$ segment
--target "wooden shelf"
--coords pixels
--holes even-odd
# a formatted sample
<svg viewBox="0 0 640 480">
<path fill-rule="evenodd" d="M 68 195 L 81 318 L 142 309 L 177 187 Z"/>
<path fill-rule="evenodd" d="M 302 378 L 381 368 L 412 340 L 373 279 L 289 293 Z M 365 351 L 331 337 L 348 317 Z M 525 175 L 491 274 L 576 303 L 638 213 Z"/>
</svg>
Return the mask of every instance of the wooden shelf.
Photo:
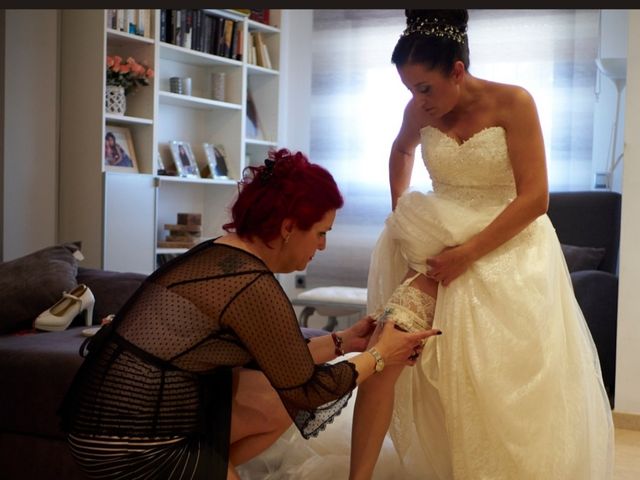
<svg viewBox="0 0 640 480">
<path fill-rule="evenodd" d="M 134 124 L 149 125 L 153 125 L 153 120 L 151 119 L 131 116 L 123 115 L 112 114 L 106 113 L 105 118 L 106 123 L 110 124 L 123 125 L 130 125 Z"/>
<path fill-rule="evenodd" d="M 186 95 L 163 91 L 159 92 L 159 100 L 161 104 L 170 105 L 189 108 L 193 108 L 207 110 L 221 109 L 232 110 L 241 110 L 242 106 L 237 104 L 208 99 L 200 97 Z"/>
</svg>

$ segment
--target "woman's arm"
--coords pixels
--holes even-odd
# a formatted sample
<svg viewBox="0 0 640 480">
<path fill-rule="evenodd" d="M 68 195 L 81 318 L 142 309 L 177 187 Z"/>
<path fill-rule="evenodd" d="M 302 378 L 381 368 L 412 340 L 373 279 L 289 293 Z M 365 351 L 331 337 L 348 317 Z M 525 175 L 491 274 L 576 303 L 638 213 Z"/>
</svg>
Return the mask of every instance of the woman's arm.
<svg viewBox="0 0 640 480">
<path fill-rule="evenodd" d="M 415 150 L 420 141 L 419 131 L 421 126 L 419 122 L 419 114 L 412 99 L 405 108 L 401 127 L 392 145 L 389 160 L 389 179 L 391 194 L 392 206 L 392 210 L 395 210 L 398 199 L 409 186 L 415 157 Z"/>
<path fill-rule="evenodd" d="M 324 335 L 311 338 L 308 344 L 310 351 L 315 363 L 324 363 L 334 359 L 338 356 L 350 352 L 361 352 L 365 350 L 368 344 L 372 334 L 375 329 L 376 322 L 373 317 L 368 316 L 360 319 L 350 327 L 342 331 L 335 332 L 336 340 L 334 340 L 333 335 Z M 336 341 L 340 343 L 339 347 L 344 353 L 337 351 Z"/>
<path fill-rule="evenodd" d="M 530 94 L 522 88 L 517 88 L 515 92 L 510 94 L 503 108 L 510 113 L 505 117 L 504 126 L 507 138 L 507 145 L 516 185 L 516 197 L 487 227 L 464 243 L 458 246 L 446 249 L 438 255 L 427 260 L 429 267 L 428 276 L 440 282 L 445 286 L 467 270 L 472 263 L 498 247 L 519 233 L 538 217 L 546 213 L 548 206 L 548 182 L 543 137 L 535 103 Z"/>
</svg>

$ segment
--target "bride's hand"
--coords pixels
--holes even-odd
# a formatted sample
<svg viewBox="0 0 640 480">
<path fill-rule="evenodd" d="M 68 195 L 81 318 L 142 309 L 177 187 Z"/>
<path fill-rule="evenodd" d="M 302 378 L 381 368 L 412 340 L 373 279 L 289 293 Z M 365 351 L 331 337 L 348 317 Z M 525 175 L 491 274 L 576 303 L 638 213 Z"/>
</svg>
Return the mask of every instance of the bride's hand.
<svg viewBox="0 0 640 480">
<path fill-rule="evenodd" d="M 427 264 L 428 268 L 426 276 L 440 283 L 444 286 L 448 286 L 450 283 L 461 275 L 469 268 L 473 261 L 471 256 L 464 245 L 457 245 L 459 246 L 445 248 L 442 252 L 435 256 L 427 259 Z"/>
</svg>

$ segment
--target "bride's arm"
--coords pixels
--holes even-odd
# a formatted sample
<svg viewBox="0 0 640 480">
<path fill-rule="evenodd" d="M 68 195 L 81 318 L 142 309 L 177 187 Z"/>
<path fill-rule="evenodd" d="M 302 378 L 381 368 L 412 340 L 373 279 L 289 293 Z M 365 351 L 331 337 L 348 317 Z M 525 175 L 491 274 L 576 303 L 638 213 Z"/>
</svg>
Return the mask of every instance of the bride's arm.
<svg viewBox="0 0 640 480">
<path fill-rule="evenodd" d="M 411 100 L 405 108 L 401 127 L 392 145 L 389 160 L 389 179 L 391 194 L 392 206 L 392 210 L 395 210 L 398 199 L 409 186 L 414 162 L 415 150 L 420 141 L 419 132 L 420 127 L 418 121 L 413 100 Z"/>
<path fill-rule="evenodd" d="M 465 271 L 475 261 L 498 247 L 519 233 L 538 217 L 546 213 L 548 206 L 548 184 L 543 137 L 536 107 L 532 97 L 526 90 L 515 86 L 516 91 L 511 93 L 504 106 L 505 110 L 511 112 L 505 119 L 503 125 L 506 131 L 508 152 L 514 174 L 517 196 L 486 228 L 461 245 L 447 249 L 438 255 L 427 260 L 430 267 L 428 275 L 446 286 Z"/>
</svg>

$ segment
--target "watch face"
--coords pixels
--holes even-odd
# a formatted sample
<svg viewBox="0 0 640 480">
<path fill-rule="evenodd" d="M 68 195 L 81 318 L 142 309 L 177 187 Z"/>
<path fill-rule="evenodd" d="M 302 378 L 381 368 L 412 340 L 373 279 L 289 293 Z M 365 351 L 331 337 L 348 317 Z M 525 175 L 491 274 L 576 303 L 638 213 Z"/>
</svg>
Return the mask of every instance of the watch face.
<svg viewBox="0 0 640 480">
<path fill-rule="evenodd" d="M 375 369 L 377 372 L 381 372 L 383 370 L 384 366 L 384 365 L 383 361 L 379 360 L 375 362 L 377 363 L 376 364 Z"/>
</svg>

